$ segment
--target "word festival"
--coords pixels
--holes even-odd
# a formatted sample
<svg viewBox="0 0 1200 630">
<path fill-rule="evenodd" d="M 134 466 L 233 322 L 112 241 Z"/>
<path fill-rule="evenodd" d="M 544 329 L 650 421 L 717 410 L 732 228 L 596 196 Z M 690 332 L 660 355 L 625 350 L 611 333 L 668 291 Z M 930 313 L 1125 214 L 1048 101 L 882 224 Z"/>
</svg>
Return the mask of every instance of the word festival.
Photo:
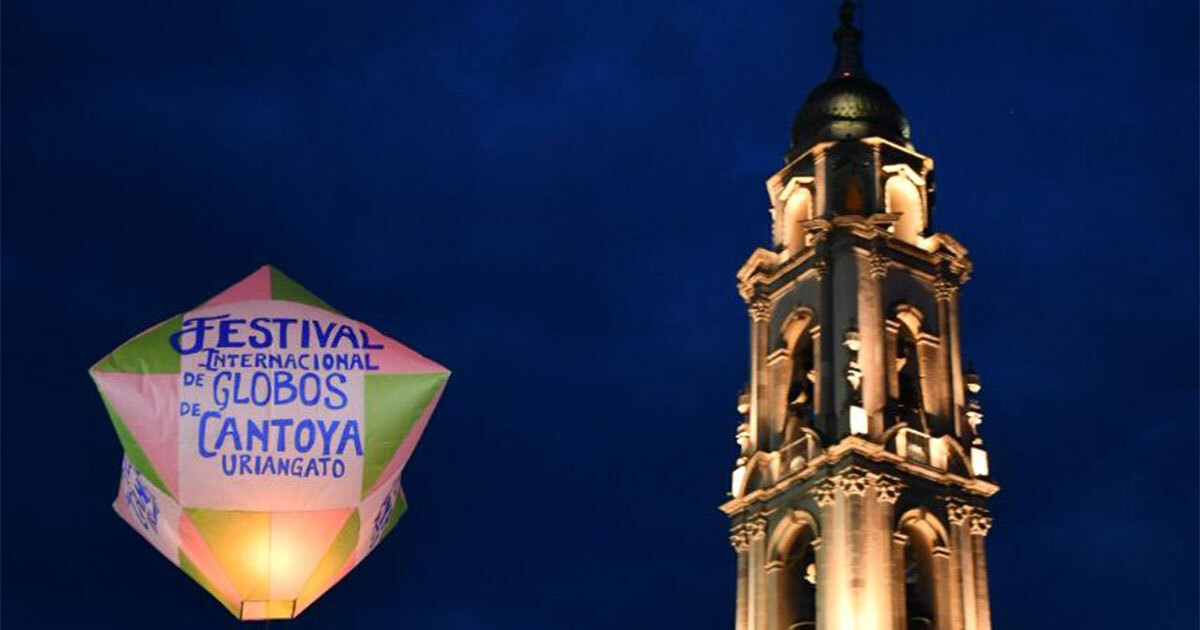
<svg viewBox="0 0 1200 630">
<path fill-rule="evenodd" d="M 183 356 L 203 352 L 197 371 L 181 371 L 184 395 L 180 408 L 181 420 L 194 418 L 198 456 L 206 460 L 219 460 L 223 476 L 343 477 L 347 473 L 346 457 L 363 457 L 362 433 L 358 419 L 336 413 L 349 407 L 346 371 L 371 371 L 379 369 L 368 351 L 384 347 L 371 341 L 367 330 L 335 322 L 279 317 L 234 318 L 226 315 L 186 318 L 180 331 L 171 336 L 170 345 Z M 273 412 L 281 407 L 305 410 L 282 417 Z M 245 347 L 263 352 L 225 351 Z"/>
</svg>

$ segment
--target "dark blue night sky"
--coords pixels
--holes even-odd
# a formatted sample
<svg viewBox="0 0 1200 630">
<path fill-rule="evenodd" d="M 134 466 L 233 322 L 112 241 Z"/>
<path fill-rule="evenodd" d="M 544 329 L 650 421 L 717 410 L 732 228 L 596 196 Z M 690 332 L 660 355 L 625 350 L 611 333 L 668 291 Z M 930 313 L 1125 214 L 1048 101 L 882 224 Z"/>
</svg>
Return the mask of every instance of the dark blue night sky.
<svg viewBox="0 0 1200 630">
<path fill-rule="evenodd" d="M 720 504 L 735 454 L 735 399 L 748 374 L 747 319 L 733 273 L 770 234 L 764 181 L 780 164 L 794 110 L 830 69 L 836 1 L 714 2 L 73 2 L 6 0 L 3 4 L 2 437 L 2 623 L 7 628 L 234 628 L 239 623 L 112 513 L 121 450 L 85 369 L 114 346 L 159 320 L 192 306 L 270 261 L 337 307 L 447 365 L 455 374 L 404 478 L 411 509 L 384 545 L 289 628 L 731 628 L 735 565 Z M 1001 492 L 991 506 L 997 523 L 988 539 L 994 617 L 997 628 L 1196 628 L 1198 588 L 1197 4 L 1188 2 L 869 2 L 865 14 L 866 64 L 909 114 L 917 148 L 937 159 L 939 191 L 933 226 L 970 247 L 977 271 L 963 294 L 965 352 L 984 379 L 985 433 Z"/>
</svg>

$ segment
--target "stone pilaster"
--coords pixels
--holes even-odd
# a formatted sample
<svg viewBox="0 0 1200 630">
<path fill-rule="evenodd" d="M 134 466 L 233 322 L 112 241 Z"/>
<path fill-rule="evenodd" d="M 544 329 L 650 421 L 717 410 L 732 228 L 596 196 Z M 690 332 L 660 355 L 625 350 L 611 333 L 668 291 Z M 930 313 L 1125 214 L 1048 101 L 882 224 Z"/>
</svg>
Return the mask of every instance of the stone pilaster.
<svg viewBox="0 0 1200 630">
<path fill-rule="evenodd" d="M 958 284 L 948 277 L 938 277 L 934 284 L 934 292 L 937 303 L 938 317 L 938 329 L 942 350 L 941 362 L 944 368 L 940 377 L 942 385 L 939 389 L 944 404 L 941 413 L 949 422 L 955 435 L 966 435 L 963 426 L 961 392 L 955 391 L 960 389 L 961 376 L 956 377 L 955 366 L 958 362 L 958 350 L 955 331 L 957 327 L 956 315 Z"/>
<path fill-rule="evenodd" d="M 974 571 L 976 630 L 991 630 L 990 599 L 988 588 L 986 555 L 985 550 L 985 538 L 992 525 L 992 519 L 985 509 L 976 508 L 971 520 L 971 549 L 974 559 Z"/>
<path fill-rule="evenodd" d="M 892 528 L 894 505 L 899 495 L 900 485 L 896 479 L 851 467 L 817 484 L 811 492 L 821 511 L 822 546 L 818 558 L 818 627 L 823 630 L 844 628 L 879 629 L 891 628 L 895 616 L 893 602 L 895 594 L 895 550 Z"/>
<path fill-rule="evenodd" d="M 729 540 L 737 555 L 737 571 L 735 625 L 735 630 L 749 630 L 748 612 L 749 608 L 749 553 L 750 539 L 742 524 L 738 524 L 732 529 Z"/>
<path fill-rule="evenodd" d="M 749 300 L 749 311 L 751 322 L 750 340 L 751 344 L 750 411 L 750 435 L 755 450 L 768 450 L 771 438 L 770 423 L 766 416 L 767 408 L 765 404 L 766 375 L 767 377 L 766 361 L 769 333 L 769 323 L 773 305 L 767 297 L 755 295 Z"/>
</svg>

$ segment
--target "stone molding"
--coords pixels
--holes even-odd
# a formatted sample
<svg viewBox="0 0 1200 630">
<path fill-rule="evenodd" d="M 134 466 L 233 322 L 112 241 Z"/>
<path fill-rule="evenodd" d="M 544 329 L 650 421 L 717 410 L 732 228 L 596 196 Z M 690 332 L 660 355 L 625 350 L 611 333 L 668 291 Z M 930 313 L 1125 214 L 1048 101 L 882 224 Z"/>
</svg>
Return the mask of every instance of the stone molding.
<svg viewBox="0 0 1200 630">
<path fill-rule="evenodd" d="M 819 507 L 825 508 L 835 503 L 839 492 L 846 496 L 865 496 L 868 490 L 874 489 L 876 501 L 886 504 L 895 504 L 899 497 L 903 486 L 897 478 L 888 475 L 873 473 L 858 467 L 850 467 L 839 473 L 823 480 L 810 491 Z"/>
<path fill-rule="evenodd" d="M 994 522 L 988 510 L 984 508 L 966 504 L 956 499 L 946 499 L 947 520 L 951 525 L 967 527 L 972 535 L 986 536 Z"/>
<path fill-rule="evenodd" d="M 987 510 L 980 508 L 975 508 L 973 516 L 971 520 L 970 528 L 973 535 L 986 536 L 992 527 L 993 520 Z"/>
<path fill-rule="evenodd" d="M 754 296 L 749 303 L 749 310 L 752 320 L 756 322 L 764 322 L 768 320 L 771 313 L 772 307 L 771 301 L 767 298 L 762 296 Z"/>
<path fill-rule="evenodd" d="M 936 300 L 940 302 L 950 301 L 954 298 L 959 288 L 958 284 L 947 278 L 940 277 L 935 280 L 933 287 Z"/>
<path fill-rule="evenodd" d="M 868 262 L 868 268 L 871 278 L 878 280 L 886 276 L 890 265 L 890 260 L 887 255 L 879 251 L 873 251 Z"/>
<path fill-rule="evenodd" d="M 763 539 L 765 537 L 767 526 L 767 517 L 761 514 L 753 516 L 742 522 L 733 526 L 729 536 L 730 543 L 738 552 L 748 549 L 753 542 Z"/>
</svg>

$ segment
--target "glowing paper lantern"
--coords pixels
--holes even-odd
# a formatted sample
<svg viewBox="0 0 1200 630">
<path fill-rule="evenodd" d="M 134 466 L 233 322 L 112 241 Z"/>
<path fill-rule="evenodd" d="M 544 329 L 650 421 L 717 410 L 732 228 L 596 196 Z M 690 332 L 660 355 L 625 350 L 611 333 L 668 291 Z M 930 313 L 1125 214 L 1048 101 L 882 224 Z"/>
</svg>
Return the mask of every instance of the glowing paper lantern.
<svg viewBox="0 0 1200 630">
<path fill-rule="evenodd" d="M 125 452 L 115 511 L 240 619 L 292 618 L 301 612 L 367 555 L 392 528 L 407 504 L 400 486 L 401 470 L 422 433 L 449 375 L 447 370 L 370 327 L 343 316 L 274 268 L 264 267 L 197 308 L 170 319 L 125 343 L 90 369 Z"/>
</svg>

